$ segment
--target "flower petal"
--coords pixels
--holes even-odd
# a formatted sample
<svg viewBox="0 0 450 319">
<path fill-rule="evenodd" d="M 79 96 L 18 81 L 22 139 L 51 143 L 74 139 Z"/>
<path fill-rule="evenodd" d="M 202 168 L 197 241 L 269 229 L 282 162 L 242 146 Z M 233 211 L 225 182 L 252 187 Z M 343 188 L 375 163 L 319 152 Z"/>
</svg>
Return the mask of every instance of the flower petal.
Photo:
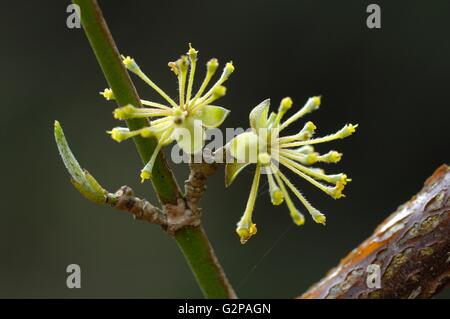
<svg viewBox="0 0 450 319">
<path fill-rule="evenodd" d="M 201 107 L 201 108 L 196 115 L 195 113 L 195 118 L 202 121 L 203 126 L 209 128 L 215 128 L 221 125 L 225 119 L 228 115 L 230 111 L 224 108 L 217 106 L 209 105 L 208 105 Z"/>
<path fill-rule="evenodd" d="M 230 142 L 230 152 L 233 157 L 240 163 L 256 163 L 258 155 L 258 143 L 259 139 L 257 135 L 253 132 L 245 132 L 233 138 Z"/>
<path fill-rule="evenodd" d="M 275 122 L 275 120 L 277 116 L 277 114 L 273 112 L 271 112 L 269 118 L 268 116 L 267 125 L 268 127 L 272 127 Z"/>
<path fill-rule="evenodd" d="M 240 163 L 234 162 L 236 163 L 227 163 L 225 167 L 225 186 L 227 187 L 231 185 L 235 178 L 247 165 L 252 164 L 250 163 Z"/>
<path fill-rule="evenodd" d="M 182 150 L 188 154 L 193 154 L 197 153 L 202 150 L 205 140 L 205 132 L 200 120 L 189 120 L 182 125 L 174 129 L 172 136 L 177 142 L 177 143 Z"/>
<path fill-rule="evenodd" d="M 254 129 L 263 128 L 267 127 L 268 123 L 267 119 L 270 103 L 270 99 L 266 99 L 255 107 L 251 112 L 249 116 L 250 122 L 250 126 Z"/>
</svg>

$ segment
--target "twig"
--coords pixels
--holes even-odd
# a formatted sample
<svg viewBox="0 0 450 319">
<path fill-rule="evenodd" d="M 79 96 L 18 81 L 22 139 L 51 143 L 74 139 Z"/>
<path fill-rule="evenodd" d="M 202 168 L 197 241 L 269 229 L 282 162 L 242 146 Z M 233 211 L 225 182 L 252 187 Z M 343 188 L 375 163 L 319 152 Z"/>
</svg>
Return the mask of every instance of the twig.
<svg viewBox="0 0 450 319">
<path fill-rule="evenodd" d="M 444 288 L 450 281 L 450 168 L 443 164 L 425 183 L 424 188 L 408 202 L 400 207 L 375 230 L 374 234 L 355 249 L 335 268 L 330 271 L 321 281 L 313 286 L 299 298 L 430 298 Z M 368 265 L 379 265 L 381 283 L 379 287 L 367 283 L 375 277 L 369 277 L 373 272 L 368 270 Z"/>
<path fill-rule="evenodd" d="M 196 163 L 192 157 L 190 167 L 190 173 L 189 177 L 185 182 L 185 197 L 188 205 L 192 212 L 198 216 L 202 215 L 201 214 L 200 201 L 203 195 L 206 190 L 207 179 L 216 172 L 220 164 L 214 161 L 214 158 L 211 156 L 203 155 L 201 163 Z"/>
<path fill-rule="evenodd" d="M 120 210 L 129 212 L 133 215 L 135 219 L 148 221 L 153 224 L 161 225 L 163 228 L 167 228 L 167 217 L 165 213 L 156 207 L 151 204 L 146 200 L 135 197 L 133 191 L 130 187 L 126 186 L 122 186 L 118 191 L 113 194 L 108 194 L 106 197 L 106 203 L 112 207 Z"/>
</svg>

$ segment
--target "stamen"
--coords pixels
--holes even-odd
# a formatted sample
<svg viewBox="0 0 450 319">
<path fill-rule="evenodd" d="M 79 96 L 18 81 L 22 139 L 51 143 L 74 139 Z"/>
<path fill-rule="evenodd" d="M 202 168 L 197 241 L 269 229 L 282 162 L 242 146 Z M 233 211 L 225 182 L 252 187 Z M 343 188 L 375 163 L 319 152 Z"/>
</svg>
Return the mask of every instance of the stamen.
<svg viewBox="0 0 450 319">
<path fill-rule="evenodd" d="M 316 223 L 320 223 L 324 225 L 326 221 L 326 217 L 310 204 L 307 200 L 301 193 L 289 180 L 284 174 L 280 171 L 277 173 L 286 184 L 302 203 L 306 208 Z"/>
<path fill-rule="evenodd" d="M 182 56 L 176 63 L 179 71 L 178 77 L 179 85 L 180 108 L 184 110 L 185 108 L 185 99 L 184 101 L 185 95 L 185 88 L 188 69 L 188 59 L 186 56 Z"/>
<path fill-rule="evenodd" d="M 199 101 L 198 103 L 191 108 L 191 113 L 193 113 L 202 107 L 206 105 L 210 105 L 213 102 L 226 94 L 226 87 L 222 86 L 217 86 L 214 90 L 213 94 L 206 100 L 202 102 Z"/>
<path fill-rule="evenodd" d="M 242 217 L 237 226 L 236 232 L 237 232 L 241 239 L 241 243 L 244 244 L 250 237 L 256 233 L 256 228 L 252 222 L 252 215 L 254 208 L 260 179 L 261 171 L 261 166 L 257 164 L 254 177 L 252 184 L 250 194 L 247 203 L 246 208 Z"/>
<path fill-rule="evenodd" d="M 272 204 L 274 205 L 278 205 L 282 204 L 284 200 L 284 196 L 283 193 L 278 186 L 275 181 L 273 176 L 274 172 L 269 167 L 266 168 L 267 171 L 267 175 L 269 186 L 270 195 Z"/>
<path fill-rule="evenodd" d="M 140 135 L 141 131 L 141 128 L 140 130 L 130 131 L 128 128 L 124 127 L 116 127 L 111 130 L 112 131 L 107 131 L 108 134 L 110 134 L 112 139 L 118 142 L 121 142 L 125 140 L 135 136 Z"/>
<path fill-rule="evenodd" d="M 198 91 L 192 100 L 189 104 L 188 108 L 194 106 L 197 100 L 205 90 L 211 79 L 215 73 L 219 65 L 217 59 L 214 58 L 207 62 L 207 72 L 205 78 L 202 83 Z"/>
<path fill-rule="evenodd" d="M 155 135 L 153 129 L 152 131 L 152 127 L 145 127 L 140 130 L 140 134 L 143 138 L 147 138 L 151 137 Z"/>
<path fill-rule="evenodd" d="M 329 163 L 336 163 L 340 161 L 341 159 L 343 154 L 336 151 L 330 151 L 327 153 L 319 156 L 317 160 L 320 162 Z"/>
<path fill-rule="evenodd" d="M 274 173 L 275 179 L 277 180 L 278 184 L 280 187 L 287 205 L 290 212 L 290 215 L 296 225 L 303 225 L 305 221 L 304 215 L 298 211 L 298 210 L 293 203 L 291 198 L 290 197 L 282 180 L 279 175 L 279 171 L 277 167 L 276 166 L 272 164 L 271 168 Z"/>
<path fill-rule="evenodd" d="M 295 150 L 295 152 L 305 154 L 309 154 L 314 152 L 314 147 L 310 145 L 304 145 L 306 146 L 299 147 L 299 148 Z"/>
<path fill-rule="evenodd" d="M 234 67 L 232 63 L 233 62 L 228 62 L 225 66 L 223 70 L 222 74 L 219 79 L 210 89 L 204 96 L 199 99 L 199 103 L 201 103 L 211 96 L 216 88 L 217 87 L 222 85 L 229 77 L 233 72 L 234 71 Z"/>
<path fill-rule="evenodd" d="M 296 134 L 279 138 L 279 144 L 285 144 L 294 141 L 302 141 L 310 139 L 313 135 L 317 127 L 315 126 L 313 122 L 309 121 L 305 123 L 305 124 L 301 131 Z"/>
<path fill-rule="evenodd" d="M 279 115 L 274 112 L 271 112 L 269 117 L 267 121 L 267 127 L 271 129 L 272 128 L 276 126 L 274 124 L 277 117 Z"/>
<path fill-rule="evenodd" d="M 327 175 L 317 171 L 317 170 L 306 167 L 294 161 L 290 161 L 289 159 L 286 160 L 289 160 L 292 165 L 293 166 L 299 170 L 317 179 L 325 181 L 329 183 L 335 184 L 339 181 L 343 182 L 345 186 L 348 180 L 346 175 L 341 173 L 342 174 Z M 286 153 L 282 151 L 280 153 L 281 157 L 288 157 Z"/>
<path fill-rule="evenodd" d="M 280 163 L 282 164 L 292 171 L 312 184 L 330 196 L 331 196 L 336 199 L 342 197 L 343 184 L 338 182 L 335 187 L 330 187 L 322 184 L 314 179 L 291 165 L 292 163 L 296 163 L 284 157 L 280 157 Z M 339 183 L 339 188 L 338 186 Z"/>
<path fill-rule="evenodd" d="M 319 154 L 315 152 L 305 154 L 294 150 L 284 149 L 280 149 L 282 150 L 276 154 L 278 154 L 294 160 L 306 165 L 311 165 L 317 162 L 319 157 Z"/>
<path fill-rule="evenodd" d="M 167 116 L 168 117 L 164 117 L 156 120 L 150 121 L 151 126 L 154 126 L 162 123 L 169 122 L 171 119 L 171 117 Z"/>
<path fill-rule="evenodd" d="M 282 100 L 279 107 L 278 113 L 276 116 L 276 118 L 272 126 L 275 127 L 277 127 L 285 113 L 292 107 L 293 102 L 291 98 L 290 97 L 286 97 L 282 99 Z"/>
<path fill-rule="evenodd" d="M 152 81 L 150 79 L 146 74 L 144 74 L 138 65 L 135 61 L 135 60 L 130 57 L 126 57 L 122 56 L 123 62 L 126 68 L 130 71 L 137 75 L 139 77 L 150 86 L 159 94 L 171 105 L 174 107 L 178 107 L 178 105 L 161 89 Z"/>
<path fill-rule="evenodd" d="M 169 131 L 165 131 L 159 140 L 149 161 L 148 162 L 141 171 L 140 175 L 141 179 L 141 183 L 143 183 L 146 179 L 150 179 L 152 176 L 152 172 L 155 161 L 157 156 L 161 149 L 161 148 L 164 144 L 165 139 L 168 134 L 170 134 Z"/>
<path fill-rule="evenodd" d="M 137 108 L 129 104 L 123 107 L 117 108 L 113 111 L 114 118 L 122 120 L 130 119 L 135 118 L 145 118 L 157 116 L 166 116 L 171 115 L 172 112 L 168 110 L 157 109 L 147 108 Z"/>
<path fill-rule="evenodd" d="M 169 119 L 166 121 L 164 121 L 154 125 L 151 125 L 150 128 L 153 133 L 156 134 L 160 133 L 172 127 L 172 123 L 171 119 L 166 117 L 166 118 L 163 119 Z"/>
<path fill-rule="evenodd" d="M 173 109 L 165 105 L 158 103 L 146 100 L 142 100 L 141 98 L 141 103 L 142 105 L 149 106 L 162 109 L 168 110 L 172 110 Z"/>
<path fill-rule="evenodd" d="M 342 139 L 349 136 L 354 133 L 358 125 L 348 124 L 342 128 L 342 129 L 335 133 L 322 137 L 308 140 L 282 144 L 280 142 L 280 147 L 285 148 L 296 147 L 306 145 L 310 145 L 322 143 L 332 141 L 338 139 Z"/>
<path fill-rule="evenodd" d="M 159 142 L 155 148 L 155 149 L 149 161 L 144 167 L 141 171 L 140 175 L 141 179 L 141 184 L 142 182 L 143 184 L 146 179 L 150 179 L 152 175 L 152 170 L 157 156 L 162 146 L 162 143 Z"/>
<path fill-rule="evenodd" d="M 189 57 L 190 61 L 190 68 L 188 84 L 187 92 L 186 97 L 186 104 L 189 105 L 192 91 L 195 73 L 196 70 L 197 56 L 198 51 L 197 51 L 192 47 L 190 43 L 189 44 L 190 48 L 188 52 Z"/>
<path fill-rule="evenodd" d="M 313 97 L 309 98 L 305 105 L 295 114 L 293 115 L 284 122 L 282 123 L 280 127 L 280 131 L 282 130 L 305 115 L 319 108 L 321 99 L 320 95 L 319 96 Z"/>
</svg>

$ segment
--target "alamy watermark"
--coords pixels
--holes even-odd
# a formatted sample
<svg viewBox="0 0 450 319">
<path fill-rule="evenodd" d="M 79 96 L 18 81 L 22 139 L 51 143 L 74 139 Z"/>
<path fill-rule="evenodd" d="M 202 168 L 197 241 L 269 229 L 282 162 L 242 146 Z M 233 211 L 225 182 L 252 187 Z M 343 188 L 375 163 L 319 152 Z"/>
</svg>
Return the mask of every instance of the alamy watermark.
<svg viewBox="0 0 450 319">
<path fill-rule="evenodd" d="M 373 289 L 380 289 L 381 287 L 381 269 L 379 265 L 377 264 L 369 264 L 366 269 L 366 271 L 368 274 L 366 278 L 366 284 L 368 288 Z"/>
<path fill-rule="evenodd" d="M 369 29 L 380 29 L 381 27 L 381 7 L 377 4 L 369 4 L 366 9 L 366 12 L 369 13 L 369 14 L 366 20 L 366 24 Z"/>
<path fill-rule="evenodd" d="M 176 164 L 187 163 L 258 163 L 258 154 L 265 152 L 270 153 L 274 165 L 278 165 L 278 158 L 279 142 L 277 129 L 272 129 L 260 128 L 257 130 L 250 128 L 246 130 L 240 128 L 226 128 L 225 131 L 217 128 L 208 129 L 205 133 L 201 131 L 195 130 L 191 131 L 184 128 L 177 128 L 177 140 L 188 140 L 203 139 L 203 134 L 206 134 L 205 140 L 205 144 L 201 151 L 194 154 L 189 154 L 185 152 L 179 147 L 178 143 L 174 143 L 170 151 L 171 160 Z M 245 132 L 256 132 L 257 139 L 243 145 L 229 143 L 233 138 Z"/>
<path fill-rule="evenodd" d="M 66 271 L 69 275 L 67 277 L 66 281 L 66 285 L 69 289 L 80 288 L 81 288 L 81 267 L 77 264 L 69 264 L 66 269 Z"/>
<path fill-rule="evenodd" d="M 70 29 L 80 29 L 81 27 L 81 11 L 79 5 L 73 4 L 67 5 L 66 12 L 69 13 L 69 14 L 66 20 L 66 26 Z"/>
</svg>

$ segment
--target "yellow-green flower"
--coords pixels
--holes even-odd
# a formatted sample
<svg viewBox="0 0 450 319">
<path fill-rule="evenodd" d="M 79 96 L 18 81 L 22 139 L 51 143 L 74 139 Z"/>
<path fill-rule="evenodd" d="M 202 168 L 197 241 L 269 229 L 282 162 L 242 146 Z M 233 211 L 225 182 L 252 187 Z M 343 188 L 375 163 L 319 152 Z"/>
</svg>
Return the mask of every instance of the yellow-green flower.
<svg viewBox="0 0 450 319">
<path fill-rule="evenodd" d="M 311 97 L 300 110 L 286 120 L 282 121 L 284 115 L 292 106 L 292 99 L 284 98 L 281 102 L 277 113 L 269 113 L 270 100 L 265 100 L 253 109 L 250 114 L 250 121 L 251 131 L 240 134 L 231 140 L 227 148 L 235 161 L 226 164 L 226 173 L 225 180 L 226 186 L 230 185 L 241 170 L 251 163 L 256 164 L 256 169 L 248 201 L 243 216 L 237 224 L 236 230 L 243 244 L 256 233 L 256 226 L 253 222 L 252 215 L 256 200 L 260 179 L 260 175 L 264 173 L 267 177 L 272 205 L 279 205 L 285 202 L 295 223 L 301 226 L 304 222 L 304 216 L 295 206 L 289 194 L 288 189 L 295 195 L 311 215 L 315 222 L 325 224 L 327 218 L 310 204 L 297 188 L 279 169 L 279 163 L 335 199 L 343 197 L 343 189 L 350 180 L 346 174 L 326 174 L 322 169 L 309 167 L 317 162 L 329 163 L 337 163 L 343 155 L 334 150 L 322 155 L 314 151 L 313 145 L 344 138 L 354 133 L 358 125 L 348 124 L 336 133 L 318 138 L 313 138 L 316 127 L 312 122 L 307 122 L 297 134 L 282 137 L 278 136 L 284 129 L 305 115 L 319 108 L 320 104 L 320 97 Z"/>
<path fill-rule="evenodd" d="M 193 94 L 193 86 L 197 62 L 197 51 L 191 47 L 186 55 L 182 56 L 175 62 L 170 62 L 169 66 L 178 78 L 179 102 L 176 102 L 161 89 L 145 74 L 132 57 L 123 57 L 123 63 L 128 70 L 138 76 L 160 95 L 166 102 L 163 104 L 145 100 L 140 100 L 144 108 L 128 105 L 118 108 L 114 112 L 114 117 L 121 120 L 137 118 L 151 118 L 149 127 L 134 131 L 119 127 L 110 131 L 112 138 L 119 142 L 125 139 L 138 135 L 145 137 L 154 136 L 158 137 L 158 144 L 150 160 L 141 171 L 141 181 L 151 178 L 152 169 L 157 155 L 161 147 L 175 141 L 183 151 L 189 154 L 194 154 L 202 150 L 205 140 L 205 129 L 214 128 L 222 124 L 230 110 L 211 104 L 216 100 L 225 95 L 226 89 L 223 84 L 235 70 L 232 61 L 226 64 L 220 77 L 210 88 L 206 90 L 219 65 L 217 59 L 212 59 L 206 64 L 207 70 L 206 75 L 197 92 Z M 114 99 L 114 95 L 110 88 L 101 93 L 107 100 Z"/>
</svg>

